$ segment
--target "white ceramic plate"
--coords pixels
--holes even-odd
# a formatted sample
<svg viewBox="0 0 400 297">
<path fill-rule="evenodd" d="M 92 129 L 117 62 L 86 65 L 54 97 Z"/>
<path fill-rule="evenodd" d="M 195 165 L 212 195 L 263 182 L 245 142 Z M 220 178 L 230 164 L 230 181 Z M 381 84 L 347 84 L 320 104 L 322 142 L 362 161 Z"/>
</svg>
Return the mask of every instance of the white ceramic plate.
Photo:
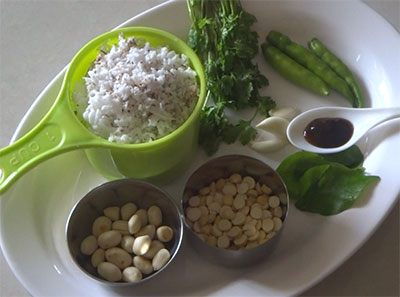
<svg viewBox="0 0 400 297">
<path fill-rule="evenodd" d="M 400 156 L 396 150 L 400 147 L 400 120 L 394 120 L 376 128 L 358 144 L 367 156 L 364 164 L 368 172 L 381 176 L 381 181 L 369 191 L 364 193 L 354 208 L 332 217 L 325 217 L 299 211 L 293 207 L 276 250 L 263 263 L 247 269 L 233 270 L 213 265 L 198 257 L 186 243 L 172 266 L 158 278 L 156 287 L 152 281 L 138 288 L 118 290 L 100 286 L 86 277 L 71 263 L 67 250 L 64 233 L 68 213 L 75 202 L 91 189 L 106 180 L 91 168 L 83 151 L 70 152 L 45 162 L 29 172 L 2 196 L 0 201 L 1 245 L 5 257 L 16 276 L 33 296 L 87 296 L 154 295 L 273 296 L 298 294 L 320 280 L 336 268 L 367 240 L 387 214 L 399 194 L 400 185 L 398 181 Z M 400 69 L 400 39 L 398 33 L 376 13 L 360 2 L 350 1 L 243 1 L 244 7 L 259 18 L 256 27 L 262 41 L 269 30 L 276 29 L 286 33 L 295 41 L 304 44 L 314 36 L 319 38 L 348 64 L 360 82 L 369 104 L 374 107 L 399 106 L 400 85 L 397 80 Z M 261 70 L 270 79 L 270 85 L 262 93 L 272 96 L 280 107 L 288 106 L 295 107 L 302 111 L 318 106 L 339 105 L 346 106 L 346 101 L 334 93 L 328 98 L 322 98 L 301 89 L 283 80 L 259 56 L 256 60 Z M 126 22 L 123 26 L 133 25 L 156 26 L 185 38 L 189 23 L 185 1 L 166 3 Z M 52 103 L 60 87 L 64 72 L 61 72 L 49 85 L 37 99 L 19 126 L 14 139 L 24 134 L 44 115 Z M 262 159 L 276 168 L 281 160 L 295 150 L 289 146 L 277 153 L 261 156 L 240 145 L 222 146 L 217 155 L 232 153 L 248 154 Z M 199 150 L 187 172 L 172 184 L 164 187 L 174 198 L 179 199 L 185 180 L 191 172 L 206 160 L 206 156 Z"/>
</svg>

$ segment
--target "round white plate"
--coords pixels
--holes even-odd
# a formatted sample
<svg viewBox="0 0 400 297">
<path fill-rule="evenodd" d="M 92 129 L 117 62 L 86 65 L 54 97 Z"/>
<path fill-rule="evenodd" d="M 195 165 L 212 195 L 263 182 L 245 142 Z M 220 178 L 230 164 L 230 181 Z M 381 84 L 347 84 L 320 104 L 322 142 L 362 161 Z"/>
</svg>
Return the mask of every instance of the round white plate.
<svg viewBox="0 0 400 297">
<path fill-rule="evenodd" d="M 118 290 L 100 286 L 81 273 L 70 260 L 65 241 L 65 227 L 68 214 L 76 201 L 92 188 L 104 182 L 104 178 L 92 169 L 83 151 L 67 153 L 39 165 L 24 176 L 0 198 L 1 246 L 5 257 L 18 279 L 33 296 L 90 296 L 157 295 L 270 296 L 298 294 L 330 273 L 364 243 L 382 221 L 395 202 L 400 190 L 399 175 L 400 154 L 396 151 L 400 145 L 400 120 L 393 120 L 374 129 L 358 144 L 367 157 L 364 165 L 369 173 L 380 176 L 382 181 L 362 194 L 355 207 L 336 216 L 326 217 L 299 211 L 293 207 L 275 251 L 259 265 L 245 269 L 232 270 L 211 264 L 206 260 L 199 258 L 190 245 L 184 243 L 180 253 L 173 265 L 157 278 L 157 286 L 152 281 L 137 288 Z M 256 15 L 258 22 L 255 26 L 262 42 L 269 30 L 275 29 L 286 33 L 295 41 L 304 45 L 314 36 L 320 39 L 349 65 L 358 79 L 369 105 L 375 107 L 400 106 L 398 75 L 400 71 L 400 38 L 397 32 L 376 13 L 360 2 L 352 1 L 242 1 L 246 10 Z M 263 94 L 272 96 L 280 107 L 291 106 L 303 111 L 313 107 L 334 105 L 347 106 L 346 100 L 336 94 L 324 99 L 286 82 L 268 66 L 260 55 L 256 59 L 261 71 L 268 77 L 271 85 L 263 90 Z M 189 25 L 186 2 L 180 1 L 163 4 L 126 22 L 122 26 L 137 25 L 158 27 L 185 38 Z M 28 131 L 47 111 L 56 97 L 62 81 L 63 71 L 51 82 L 37 99 L 15 133 L 14 140 Z M 264 160 L 275 168 L 286 156 L 296 151 L 289 145 L 279 152 L 262 156 L 241 145 L 222 146 L 217 155 L 240 153 L 251 155 Z M 162 187 L 179 201 L 185 180 L 191 172 L 208 158 L 199 150 L 188 170 L 172 184 Z"/>
</svg>

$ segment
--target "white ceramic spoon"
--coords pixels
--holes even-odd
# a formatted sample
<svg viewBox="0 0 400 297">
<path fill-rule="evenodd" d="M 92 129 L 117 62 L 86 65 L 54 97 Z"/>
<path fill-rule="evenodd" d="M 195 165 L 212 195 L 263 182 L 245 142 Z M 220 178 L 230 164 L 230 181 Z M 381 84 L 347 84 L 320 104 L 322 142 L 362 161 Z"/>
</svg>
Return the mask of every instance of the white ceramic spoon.
<svg viewBox="0 0 400 297">
<path fill-rule="evenodd" d="M 333 153 L 345 150 L 354 144 L 370 129 L 378 124 L 390 119 L 397 117 L 400 117 L 400 107 L 386 108 L 359 108 L 327 107 L 323 107 L 310 110 L 300 114 L 291 121 L 287 128 L 287 136 L 290 142 L 296 147 L 306 151 L 324 154 L 329 153 Z M 350 121 L 352 124 L 354 129 L 353 134 L 349 140 L 344 144 L 340 146 L 332 148 L 324 148 L 313 145 L 306 140 L 304 136 L 304 131 L 310 122 L 319 118 L 341 118 Z"/>
</svg>

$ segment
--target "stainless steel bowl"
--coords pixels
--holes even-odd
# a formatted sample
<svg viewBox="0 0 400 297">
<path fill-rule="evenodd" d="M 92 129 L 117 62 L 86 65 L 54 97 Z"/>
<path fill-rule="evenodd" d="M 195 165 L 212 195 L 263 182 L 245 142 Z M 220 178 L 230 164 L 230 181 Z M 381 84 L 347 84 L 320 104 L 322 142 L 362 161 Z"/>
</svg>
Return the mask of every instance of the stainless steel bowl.
<svg viewBox="0 0 400 297">
<path fill-rule="evenodd" d="M 181 245 L 183 236 L 183 226 L 181 216 L 178 208 L 169 195 L 163 191 L 149 183 L 132 179 L 123 179 L 105 183 L 92 190 L 88 193 L 75 205 L 70 214 L 67 224 L 66 231 L 66 236 L 69 250 L 75 264 L 89 277 L 101 283 L 116 286 L 123 286 L 142 283 L 151 279 L 166 269 L 169 264 L 173 261 L 177 254 Z M 80 251 L 80 244 L 85 237 L 91 234 L 93 221 L 98 217 L 102 215 L 105 208 L 111 206 L 121 206 L 128 202 L 132 202 L 136 204 L 138 208 L 143 208 L 147 209 L 153 205 L 157 205 L 162 210 L 163 216 L 163 225 L 168 225 L 174 230 L 174 239 L 166 245 L 170 251 L 171 257 L 167 264 L 157 272 L 145 277 L 141 280 L 133 283 L 117 282 L 110 282 L 99 277 L 96 270 L 90 263 L 90 256 L 82 255 Z"/>
<path fill-rule="evenodd" d="M 269 240 L 254 248 L 238 250 L 231 250 L 215 247 L 204 242 L 190 227 L 184 215 L 184 224 L 189 240 L 196 251 L 202 256 L 213 262 L 227 266 L 246 266 L 266 259 L 276 244 L 283 230 L 288 213 L 289 204 L 288 193 L 285 185 L 281 178 L 275 170 L 263 162 L 254 158 L 242 155 L 229 155 L 216 158 L 207 162 L 195 171 L 188 180 L 185 186 L 181 203 L 181 209 L 183 214 L 190 197 L 197 194 L 199 190 L 220 178 L 227 178 L 234 173 L 238 173 L 244 176 L 248 175 L 253 177 L 257 181 L 270 187 L 273 191 L 275 195 L 279 196 L 282 204 L 285 204 L 285 210 L 282 216 L 282 228 Z"/>
</svg>

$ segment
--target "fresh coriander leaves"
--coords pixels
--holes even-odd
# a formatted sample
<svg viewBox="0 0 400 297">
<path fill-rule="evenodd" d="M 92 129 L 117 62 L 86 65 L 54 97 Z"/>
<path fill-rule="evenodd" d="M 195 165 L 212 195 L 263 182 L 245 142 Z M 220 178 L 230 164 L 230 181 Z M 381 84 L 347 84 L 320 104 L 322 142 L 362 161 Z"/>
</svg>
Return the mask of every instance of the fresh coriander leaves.
<svg viewBox="0 0 400 297">
<path fill-rule="evenodd" d="M 257 18 L 243 10 L 239 0 L 222 0 L 218 1 L 208 0 L 187 0 L 191 21 L 191 25 L 188 36 L 188 43 L 196 52 L 204 63 L 207 80 L 208 91 L 206 100 L 208 104 L 203 110 L 200 120 L 200 136 L 199 143 L 210 156 L 217 151 L 221 141 L 232 143 L 238 140 L 244 145 L 256 137 L 256 131 L 251 125 L 251 121 L 240 120 L 237 124 L 230 123 L 224 112 L 225 106 L 234 110 L 239 110 L 250 107 L 255 107 L 264 115 L 268 116 L 268 111 L 276 105 L 271 98 L 259 95 L 259 89 L 269 84 L 267 78 L 259 72 L 258 66 L 251 61 L 258 52 L 258 34 L 250 28 L 255 23 Z"/>
</svg>

